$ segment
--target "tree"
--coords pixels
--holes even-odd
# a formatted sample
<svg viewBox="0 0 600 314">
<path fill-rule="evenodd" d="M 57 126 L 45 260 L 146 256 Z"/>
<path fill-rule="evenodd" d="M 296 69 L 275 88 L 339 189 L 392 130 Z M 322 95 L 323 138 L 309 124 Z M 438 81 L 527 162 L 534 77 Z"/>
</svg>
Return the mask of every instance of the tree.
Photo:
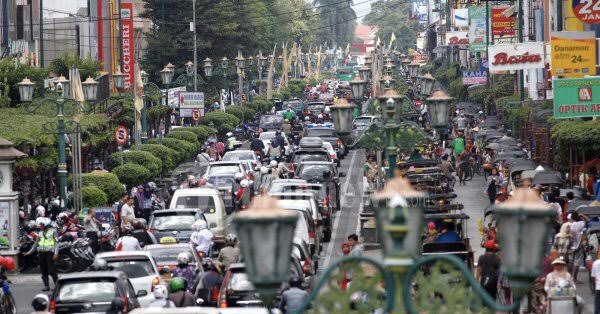
<svg viewBox="0 0 600 314">
<path fill-rule="evenodd" d="M 326 42 L 330 45 L 335 44 L 339 47 L 345 48 L 347 44 L 352 42 L 357 15 L 356 14 L 352 7 L 352 0 L 343 1 L 337 0 L 315 0 L 314 3 L 317 7 L 317 11 L 319 14 L 319 27 L 315 30 L 319 39 Z"/>
<path fill-rule="evenodd" d="M 397 39 L 393 45 L 397 47 L 399 51 L 407 52 L 409 48 L 415 48 L 417 32 L 421 29 L 417 20 L 410 19 L 411 3 L 403 0 L 379 0 L 371 4 L 371 11 L 363 18 L 364 24 L 375 25 L 380 27 L 379 31 L 377 35 L 384 41 L 389 41 L 392 33 L 394 33 Z"/>
</svg>

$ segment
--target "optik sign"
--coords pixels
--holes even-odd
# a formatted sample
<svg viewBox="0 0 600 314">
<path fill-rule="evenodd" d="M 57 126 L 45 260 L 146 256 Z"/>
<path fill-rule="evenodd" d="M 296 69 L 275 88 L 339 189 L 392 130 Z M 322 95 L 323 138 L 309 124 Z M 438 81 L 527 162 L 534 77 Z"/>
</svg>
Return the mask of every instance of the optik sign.
<svg viewBox="0 0 600 314">
<path fill-rule="evenodd" d="M 588 78 L 560 79 L 553 80 L 554 108 L 554 119 L 566 118 L 587 117 L 593 117 L 600 116 L 600 77 L 590 77 Z"/>
</svg>

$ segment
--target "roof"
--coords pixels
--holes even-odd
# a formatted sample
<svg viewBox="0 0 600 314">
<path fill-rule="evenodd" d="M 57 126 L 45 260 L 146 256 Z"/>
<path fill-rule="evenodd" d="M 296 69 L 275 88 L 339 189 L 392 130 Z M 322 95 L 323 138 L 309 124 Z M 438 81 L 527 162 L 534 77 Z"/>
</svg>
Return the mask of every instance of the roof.
<svg viewBox="0 0 600 314">
<path fill-rule="evenodd" d="M 243 162 L 241 161 L 213 161 L 215 162 L 210 162 L 209 166 L 218 165 L 239 165 L 240 162 Z"/>
<path fill-rule="evenodd" d="M 153 215 L 163 213 L 182 212 L 198 212 L 198 210 L 193 208 L 180 208 L 176 209 L 165 209 L 157 210 L 153 212 Z"/>
<path fill-rule="evenodd" d="M 27 157 L 27 154 L 24 153 L 13 147 L 14 145 L 13 143 L 3 138 L 0 138 L 0 159 L 14 159 Z"/>
<path fill-rule="evenodd" d="M 109 252 L 103 252 L 96 254 L 96 258 L 102 258 L 121 257 L 125 257 L 129 256 L 134 257 L 138 257 L 143 256 L 148 257 L 152 257 L 152 256 L 149 252 L 141 251 L 113 251 Z"/>
<path fill-rule="evenodd" d="M 83 272 L 78 272 L 74 273 L 64 274 L 60 276 L 59 281 L 79 279 L 92 278 L 118 278 L 126 275 L 120 271 L 85 271 Z"/>
<path fill-rule="evenodd" d="M 182 188 L 175 190 L 174 195 L 186 196 L 199 195 L 211 195 L 209 196 L 217 195 L 220 193 L 217 189 L 209 187 L 199 187 L 197 188 Z"/>
<path fill-rule="evenodd" d="M 299 164 L 302 165 L 333 165 L 333 162 L 327 161 L 303 161 Z"/>
<path fill-rule="evenodd" d="M 150 244 L 145 246 L 144 249 L 145 250 L 155 249 L 164 248 L 171 248 L 175 247 L 186 248 L 190 248 L 190 243 L 175 243 L 171 244 Z"/>
<path fill-rule="evenodd" d="M 363 24 L 356 24 L 354 30 L 354 36 L 364 41 L 374 40 L 376 38 L 376 34 L 379 30 L 378 26 Z"/>
<path fill-rule="evenodd" d="M 303 184 L 307 183 L 307 181 L 303 179 L 276 179 L 271 182 L 273 183 L 296 183 L 300 184 L 305 183 Z"/>
</svg>

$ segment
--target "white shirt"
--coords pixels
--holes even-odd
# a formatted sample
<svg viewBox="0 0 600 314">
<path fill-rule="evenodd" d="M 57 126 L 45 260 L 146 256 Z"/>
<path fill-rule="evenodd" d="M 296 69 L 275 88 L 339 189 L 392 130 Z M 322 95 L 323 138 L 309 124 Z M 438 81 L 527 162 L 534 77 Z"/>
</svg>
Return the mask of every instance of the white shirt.
<svg viewBox="0 0 600 314">
<path fill-rule="evenodd" d="M 572 236 L 573 241 L 572 242 L 572 249 L 577 249 L 580 245 L 582 232 L 585 227 L 585 221 L 577 221 L 570 223 L 570 228 Z"/>
<path fill-rule="evenodd" d="M 118 239 L 116 247 L 117 246 L 118 248 L 120 244 L 121 246 L 121 251 L 136 251 L 141 250 L 141 247 L 139 242 L 135 237 L 129 236 L 125 236 Z"/>
<path fill-rule="evenodd" d="M 590 275 L 595 278 L 595 290 L 600 290 L 600 259 L 598 259 L 594 261 L 592 265 L 591 273 Z"/>
<path fill-rule="evenodd" d="M 191 242 L 197 246 L 197 250 L 200 252 L 204 252 L 207 257 L 209 252 L 210 247 L 212 244 L 212 239 L 214 235 L 213 235 L 211 231 L 207 229 L 203 229 L 203 230 L 193 232 L 191 236 Z"/>
<path fill-rule="evenodd" d="M 128 221 L 130 225 L 133 219 L 135 219 L 135 214 L 133 209 L 130 205 L 126 204 L 124 204 L 121 209 L 121 214 L 120 212 L 122 224 L 123 225 L 125 224 L 123 218 L 124 217 L 128 217 Z"/>
</svg>

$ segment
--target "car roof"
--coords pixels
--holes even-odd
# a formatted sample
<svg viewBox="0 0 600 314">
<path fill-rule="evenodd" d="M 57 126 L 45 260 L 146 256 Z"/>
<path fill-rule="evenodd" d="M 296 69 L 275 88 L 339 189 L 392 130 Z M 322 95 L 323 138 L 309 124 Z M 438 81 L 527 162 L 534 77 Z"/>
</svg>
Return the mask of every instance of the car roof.
<svg viewBox="0 0 600 314">
<path fill-rule="evenodd" d="M 254 154 L 254 151 L 250 150 L 232 150 L 234 151 L 229 151 L 225 152 L 225 156 L 227 154 L 246 153 Z"/>
<path fill-rule="evenodd" d="M 145 246 L 144 249 L 144 250 L 165 248 L 191 248 L 191 247 L 189 243 L 174 243 L 172 244 L 150 244 Z"/>
<path fill-rule="evenodd" d="M 214 161 L 209 163 L 209 166 L 217 165 L 239 165 L 240 162 L 238 161 Z"/>
<path fill-rule="evenodd" d="M 182 188 L 175 190 L 173 196 L 177 195 L 178 196 L 190 196 L 203 195 L 212 196 L 219 195 L 219 191 L 217 189 L 209 187 L 199 187 L 197 188 Z"/>
<path fill-rule="evenodd" d="M 72 280 L 76 279 L 97 278 L 111 278 L 118 279 L 126 276 L 124 272 L 120 271 L 85 271 L 81 272 L 63 274 L 59 277 L 59 281 Z"/>
<path fill-rule="evenodd" d="M 273 183 L 296 183 L 300 184 L 305 183 L 303 184 L 307 183 L 307 181 L 303 179 L 276 179 L 271 182 Z"/>
<path fill-rule="evenodd" d="M 171 213 L 182 212 L 186 212 L 199 213 L 198 209 L 190 208 L 181 208 L 179 209 L 163 209 L 157 210 L 153 212 L 153 215 L 159 213 L 161 214 L 166 213 L 166 214 Z"/>
<path fill-rule="evenodd" d="M 333 162 L 325 161 L 304 161 L 299 164 L 301 165 L 333 165 Z"/>
<path fill-rule="evenodd" d="M 139 257 L 143 256 L 145 257 L 152 258 L 152 256 L 149 252 L 141 251 L 112 251 L 108 252 L 104 252 L 98 253 L 96 254 L 96 258 L 102 258 L 121 257 Z"/>
<path fill-rule="evenodd" d="M 301 192 L 292 192 L 274 193 L 269 193 L 270 196 L 299 196 L 312 198 L 316 195 L 312 192 L 307 191 L 305 192 L 299 191 Z"/>
</svg>

